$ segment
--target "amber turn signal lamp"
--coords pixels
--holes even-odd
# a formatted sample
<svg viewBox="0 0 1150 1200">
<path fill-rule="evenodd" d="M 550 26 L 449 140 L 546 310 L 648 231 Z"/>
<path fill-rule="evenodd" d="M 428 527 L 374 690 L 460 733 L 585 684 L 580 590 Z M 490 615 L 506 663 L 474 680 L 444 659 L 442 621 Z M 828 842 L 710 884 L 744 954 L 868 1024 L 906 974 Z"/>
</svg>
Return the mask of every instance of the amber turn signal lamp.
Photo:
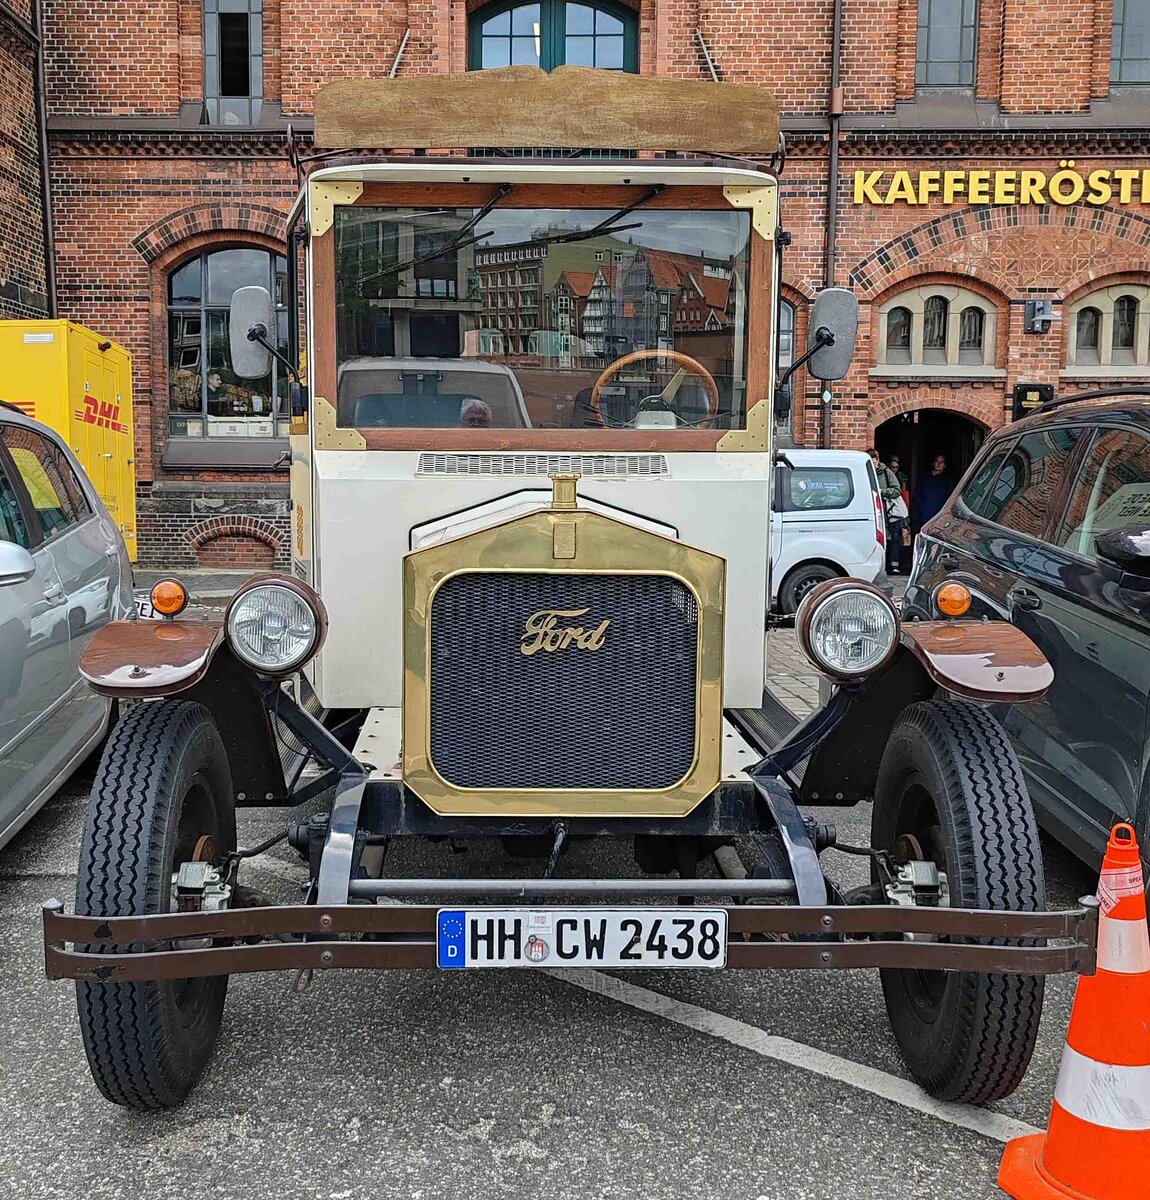
<svg viewBox="0 0 1150 1200">
<path fill-rule="evenodd" d="M 938 608 L 945 616 L 956 617 L 964 615 L 969 609 L 971 605 L 971 594 L 965 585 L 955 582 L 947 582 L 940 587 L 936 596 L 936 603 Z"/>
<path fill-rule="evenodd" d="M 188 602 L 188 595 L 184 586 L 176 580 L 160 580 L 152 587 L 150 598 L 155 611 L 165 617 L 174 617 L 184 610 Z"/>
</svg>

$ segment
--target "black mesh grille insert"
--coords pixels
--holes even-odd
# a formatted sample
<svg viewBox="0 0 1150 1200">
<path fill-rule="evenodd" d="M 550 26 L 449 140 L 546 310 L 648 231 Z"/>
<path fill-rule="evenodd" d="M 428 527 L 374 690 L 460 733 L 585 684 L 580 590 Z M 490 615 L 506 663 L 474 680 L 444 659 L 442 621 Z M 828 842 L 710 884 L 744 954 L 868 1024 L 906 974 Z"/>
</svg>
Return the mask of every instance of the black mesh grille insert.
<svg viewBox="0 0 1150 1200">
<path fill-rule="evenodd" d="M 430 612 L 430 756 L 437 771 L 454 786 L 493 789 L 655 789 L 672 786 L 688 772 L 694 755 L 698 610 L 693 593 L 679 581 L 662 576 L 475 572 L 453 576 L 436 592 Z M 554 648 L 523 654 L 525 626 L 532 619 Z M 564 630 L 583 629 L 583 639 L 599 648 L 580 648 Z M 583 611 L 580 616 L 558 616 L 548 625 L 548 610 Z"/>
</svg>

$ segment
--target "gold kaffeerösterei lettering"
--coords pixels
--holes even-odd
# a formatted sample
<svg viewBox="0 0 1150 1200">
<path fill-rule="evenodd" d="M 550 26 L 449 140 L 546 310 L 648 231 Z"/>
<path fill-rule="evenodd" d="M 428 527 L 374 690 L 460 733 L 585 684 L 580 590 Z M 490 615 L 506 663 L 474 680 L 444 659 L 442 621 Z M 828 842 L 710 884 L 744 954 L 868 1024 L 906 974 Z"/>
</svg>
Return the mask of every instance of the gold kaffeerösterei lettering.
<svg viewBox="0 0 1150 1200">
<path fill-rule="evenodd" d="M 853 175 L 853 199 L 855 204 L 890 205 L 894 204 L 925 205 L 938 201 L 946 205 L 961 204 L 1022 205 L 1051 203 L 1064 206 L 1080 203 L 1099 205 L 1115 202 L 1121 205 L 1150 203 L 1150 169 L 1118 168 L 1077 169 L 1074 159 L 1063 159 L 1055 171 L 1033 168 L 972 168 L 908 170 L 856 170 Z"/>
<path fill-rule="evenodd" d="M 532 614 L 525 622 L 525 631 L 521 638 L 521 652 L 528 657 L 540 650 L 553 652 L 573 646 L 579 649 L 594 651 L 603 647 L 606 630 L 611 623 L 610 619 L 605 619 L 590 629 L 570 624 L 560 627 L 559 621 L 567 622 L 583 616 L 588 612 L 588 607 L 575 610 L 543 609 Z"/>
</svg>

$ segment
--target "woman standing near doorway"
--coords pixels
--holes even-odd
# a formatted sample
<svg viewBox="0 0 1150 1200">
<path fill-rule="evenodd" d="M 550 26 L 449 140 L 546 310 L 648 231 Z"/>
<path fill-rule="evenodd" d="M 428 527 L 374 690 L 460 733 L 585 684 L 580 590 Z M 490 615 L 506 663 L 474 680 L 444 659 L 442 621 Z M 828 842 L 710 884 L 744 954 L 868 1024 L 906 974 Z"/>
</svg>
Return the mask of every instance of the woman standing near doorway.
<svg viewBox="0 0 1150 1200">
<path fill-rule="evenodd" d="M 876 448 L 870 447 L 868 452 L 875 470 L 886 519 L 886 540 L 887 574 L 894 575 L 899 574 L 902 545 L 902 531 L 906 524 L 908 514 L 907 507 L 902 495 L 903 487 L 898 475 L 889 467 L 882 463 Z"/>
</svg>

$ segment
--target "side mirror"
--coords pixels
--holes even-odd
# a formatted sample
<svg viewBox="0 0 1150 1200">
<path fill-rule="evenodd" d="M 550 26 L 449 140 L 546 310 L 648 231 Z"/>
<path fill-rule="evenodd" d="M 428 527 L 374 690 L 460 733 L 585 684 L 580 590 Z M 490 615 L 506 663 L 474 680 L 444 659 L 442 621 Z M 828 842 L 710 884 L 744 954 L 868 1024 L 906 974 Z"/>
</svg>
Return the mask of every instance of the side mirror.
<svg viewBox="0 0 1150 1200">
<path fill-rule="evenodd" d="M 12 542 L 0 541 L 0 587 L 9 586 L 29 580 L 35 575 L 36 569 L 35 561 L 28 550 Z"/>
<path fill-rule="evenodd" d="M 1100 560 L 1126 574 L 1150 579 L 1150 528 L 1142 524 L 1133 524 L 1110 529 L 1096 536 L 1094 540 L 1096 551 Z"/>
<path fill-rule="evenodd" d="M 266 288 L 255 285 L 236 289 L 231 299 L 229 317 L 229 339 L 232 370 L 239 378 L 258 379 L 265 377 L 270 371 L 271 355 L 265 347 L 250 337 L 252 333 L 271 339 L 274 328 L 274 310 L 270 293 Z"/>
<path fill-rule="evenodd" d="M 842 379 L 849 370 L 856 342 L 858 322 L 858 302 L 853 292 L 846 288 L 826 288 L 817 295 L 809 317 L 807 346 L 809 357 L 806 364 L 808 373 L 815 379 L 832 381 Z"/>
</svg>

